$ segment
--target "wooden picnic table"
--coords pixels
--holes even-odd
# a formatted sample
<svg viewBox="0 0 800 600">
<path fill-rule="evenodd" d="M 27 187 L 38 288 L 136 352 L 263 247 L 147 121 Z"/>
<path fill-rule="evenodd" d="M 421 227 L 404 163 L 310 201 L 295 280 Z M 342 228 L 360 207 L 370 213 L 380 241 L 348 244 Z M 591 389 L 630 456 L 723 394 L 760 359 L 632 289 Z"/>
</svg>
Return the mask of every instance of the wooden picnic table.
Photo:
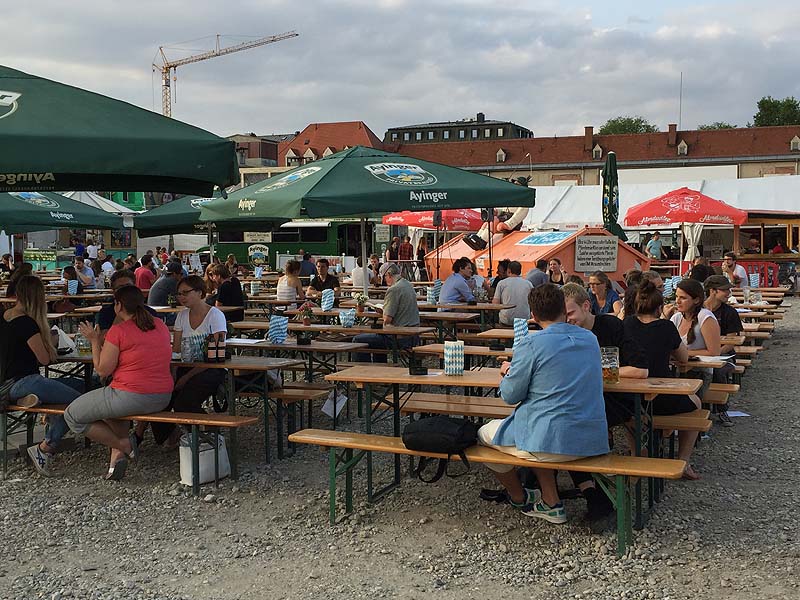
<svg viewBox="0 0 800 600">
<path fill-rule="evenodd" d="M 166 306 L 150 306 L 156 313 L 163 314 L 171 314 L 181 312 L 187 308 L 183 306 L 174 307 Z M 100 312 L 104 306 L 98 305 L 92 305 L 94 306 L 78 307 L 72 312 L 81 313 L 94 314 Z M 223 312 L 233 312 L 239 310 L 243 310 L 244 307 L 238 306 L 225 306 L 216 308 Z"/>
<path fill-rule="evenodd" d="M 438 339 L 440 343 L 444 342 L 449 329 L 450 339 L 457 340 L 457 332 L 458 324 L 470 322 L 479 319 L 478 313 L 460 312 L 428 312 L 420 311 L 419 316 L 421 321 L 434 321 L 437 329 Z"/>
</svg>

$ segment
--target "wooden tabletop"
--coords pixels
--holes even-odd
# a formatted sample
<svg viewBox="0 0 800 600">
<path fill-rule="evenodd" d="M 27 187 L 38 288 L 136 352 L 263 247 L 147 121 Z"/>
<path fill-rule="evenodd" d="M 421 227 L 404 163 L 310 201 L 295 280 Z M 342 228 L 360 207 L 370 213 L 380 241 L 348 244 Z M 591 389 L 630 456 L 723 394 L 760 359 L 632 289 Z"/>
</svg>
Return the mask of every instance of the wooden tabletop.
<svg viewBox="0 0 800 600">
<path fill-rule="evenodd" d="M 464 303 L 434 304 L 420 303 L 419 304 L 420 309 L 438 308 L 449 310 L 457 310 L 466 312 L 477 311 L 498 311 L 515 308 L 517 305 L 507 304 L 479 303 L 472 305 Z"/>
<path fill-rule="evenodd" d="M 47 319 L 52 320 L 57 320 L 62 318 L 67 315 L 65 314 L 67 313 L 47 313 Z"/>
<path fill-rule="evenodd" d="M 745 336 L 734 336 L 728 335 L 730 336 L 721 336 L 720 341 L 721 345 L 725 345 L 740 346 L 745 342 Z"/>
<path fill-rule="evenodd" d="M 369 345 L 365 343 L 325 341 L 312 340 L 311 344 L 302 345 L 298 345 L 295 338 L 288 338 L 283 344 L 277 344 L 273 343 L 268 340 L 260 340 L 256 343 L 252 343 L 252 340 L 241 340 L 234 338 L 229 338 L 226 343 L 228 347 L 244 349 L 251 348 L 261 350 L 287 350 L 305 352 L 332 353 L 349 352 L 361 349 Z"/>
<path fill-rule="evenodd" d="M 510 356 L 514 353 L 511 348 L 500 350 L 492 350 L 487 346 L 464 345 L 464 351 L 465 355 L 497 357 L 506 357 Z M 419 354 L 427 354 L 443 356 L 444 352 L 444 344 L 437 343 L 418 346 L 413 348 L 412 351 Z"/>
<path fill-rule="evenodd" d="M 504 340 L 514 339 L 514 328 L 494 328 L 478 333 L 477 336 L 481 338 Z"/>
<path fill-rule="evenodd" d="M 199 362 L 185 363 L 179 360 L 172 360 L 171 364 L 178 366 L 220 369 L 230 368 L 242 371 L 264 371 L 274 369 L 281 369 L 293 366 L 304 366 L 305 361 L 297 359 L 234 355 L 230 359 L 220 363 L 213 363 Z M 84 354 L 72 353 L 58 356 L 56 362 L 61 363 L 77 362 L 86 364 L 92 362 L 92 353 Z"/>
<path fill-rule="evenodd" d="M 473 321 L 479 319 L 479 314 L 467 312 L 420 312 L 419 315 L 421 320 L 436 320 L 452 322 Z"/>
<path fill-rule="evenodd" d="M 288 327 L 290 331 L 301 332 L 301 331 L 319 333 L 338 333 L 351 334 L 370 333 L 401 336 L 412 336 L 435 331 L 435 327 L 396 327 L 386 326 L 375 328 L 356 325 L 348 328 L 339 325 L 313 324 L 306 326 L 301 323 L 289 321 Z M 241 330 L 269 330 L 269 321 L 243 321 L 231 324 L 234 329 Z"/>
</svg>

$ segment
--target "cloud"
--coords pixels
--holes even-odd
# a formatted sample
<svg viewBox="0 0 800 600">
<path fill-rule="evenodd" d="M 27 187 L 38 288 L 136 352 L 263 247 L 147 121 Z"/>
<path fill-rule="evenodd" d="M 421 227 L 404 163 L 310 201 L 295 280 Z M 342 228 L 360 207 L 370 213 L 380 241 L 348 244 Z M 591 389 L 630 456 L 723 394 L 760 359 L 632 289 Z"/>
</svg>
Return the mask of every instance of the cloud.
<svg viewBox="0 0 800 600">
<path fill-rule="evenodd" d="M 462 118 L 482 111 L 490 118 L 508 119 L 533 129 L 538 136 L 580 134 L 584 125 L 598 125 L 620 114 L 641 114 L 662 129 L 677 119 L 679 77 L 684 76 L 683 127 L 721 120 L 742 124 L 752 119 L 756 101 L 763 96 L 800 96 L 800 84 L 794 76 L 795 33 L 800 25 L 800 15 L 787 0 L 764 0 L 754 12 L 751 4 L 682 4 L 661 14 L 634 4 L 628 14 L 619 6 L 611 18 L 596 1 L 571 10 L 556 3 L 482 2 L 475 0 L 424 2 L 417 0 L 350 1 L 305 3 L 254 0 L 225 4 L 207 1 L 112 3 L 83 0 L 65 5 L 54 0 L 41 0 L 35 3 L 18 3 L 3 10 L 6 27 L 0 47 L 5 65 L 103 93 L 160 111 L 160 84 L 151 67 L 159 45 L 167 45 L 170 59 L 188 54 L 173 48 L 175 41 L 194 40 L 180 47 L 197 51 L 213 48 L 215 32 L 259 37 L 296 29 L 301 37 L 179 68 L 174 116 L 222 135 L 246 131 L 263 133 L 294 131 L 311 122 L 364 120 L 379 137 L 391 126 Z M 223 46 L 239 43 L 242 37 L 223 37 Z"/>
</svg>

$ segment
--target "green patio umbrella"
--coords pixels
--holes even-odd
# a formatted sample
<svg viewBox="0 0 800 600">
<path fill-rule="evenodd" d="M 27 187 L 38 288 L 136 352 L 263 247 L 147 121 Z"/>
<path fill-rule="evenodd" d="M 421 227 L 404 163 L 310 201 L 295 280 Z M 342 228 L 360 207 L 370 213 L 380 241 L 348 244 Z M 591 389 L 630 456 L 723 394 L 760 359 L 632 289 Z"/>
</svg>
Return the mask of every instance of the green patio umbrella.
<svg viewBox="0 0 800 600">
<path fill-rule="evenodd" d="M 0 228 L 9 234 L 51 230 L 65 228 L 123 229 L 123 218 L 58 194 L 46 192 L 13 192 L 11 193 L 0 193 Z"/>
<path fill-rule="evenodd" d="M 200 220 L 201 208 L 205 205 L 222 198 L 218 191 L 214 197 L 185 196 L 149 210 L 134 217 L 134 228 L 144 237 L 185 233 L 207 234 L 209 225 L 213 225 L 213 229 L 224 231 L 237 231 L 244 230 L 244 226 L 259 229 L 272 229 L 289 220 L 289 218 L 275 217 L 263 219 L 249 220 L 245 223 L 225 222 L 214 224 Z"/>
<path fill-rule="evenodd" d="M 234 143 L 195 127 L 105 96 L 0 66 L 0 191 L 44 191 L 67 190 L 116 191 L 158 191 L 211 196 L 214 186 L 225 187 L 238 182 L 238 170 Z"/>
<path fill-rule="evenodd" d="M 534 205 L 535 191 L 531 188 L 515 185 L 503 180 L 469 172 L 458 168 L 406 157 L 377 149 L 357 146 L 233 192 L 227 197 L 202 206 L 201 220 L 219 224 L 225 222 L 243 222 L 277 216 L 289 218 L 320 218 L 338 216 L 370 216 L 405 210 L 415 211 L 460 208 L 484 208 Z"/>
<path fill-rule="evenodd" d="M 601 175 L 603 179 L 603 192 L 602 203 L 604 226 L 606 230 L 615 235 L 622 241 L 627 241 L 627 237 L 618 222 L 619 214 L 619 186 L 618 173 L 615 153 L 612 151 L 608 153 Z"/>
</svg>

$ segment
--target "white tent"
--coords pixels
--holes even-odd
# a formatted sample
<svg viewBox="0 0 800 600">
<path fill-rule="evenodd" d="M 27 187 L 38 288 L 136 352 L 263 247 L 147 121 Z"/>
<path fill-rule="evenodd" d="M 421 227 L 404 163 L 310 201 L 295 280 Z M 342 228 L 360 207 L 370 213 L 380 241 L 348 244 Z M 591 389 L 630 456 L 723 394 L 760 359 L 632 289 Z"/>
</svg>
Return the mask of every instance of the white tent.
<svg viewBox="0 0 800 600">
<path fill-rule="evenodd" d="M 800 176 L 782 176 L 776 177 L 737 179 L 684 181 L 678 182 L 620 185 L 620 225 L 628 209 L 635 205 L 681 187 L 686 187 L 699 191 L 711 197 L 744 210 L 782 211 L 797 212 L 800 205 Z M 589 186 L 537 187 L 537 207 L 529 213 L 523 226 L 528 229 L 578 229 L 586 225 L 602 225 L 601 185 Z"/>
<path fill-rule="evenodd" d="M 133 216 L 138 213 L 136 211 L 104 198 L 92 192 L 84 191 L 70 191 L 68 192 L 60 192 L 62 195 L 107 212 L 117 214 L 123 217 L 123 225 L 127 228 L 133 228 Z"/>
</svg>

